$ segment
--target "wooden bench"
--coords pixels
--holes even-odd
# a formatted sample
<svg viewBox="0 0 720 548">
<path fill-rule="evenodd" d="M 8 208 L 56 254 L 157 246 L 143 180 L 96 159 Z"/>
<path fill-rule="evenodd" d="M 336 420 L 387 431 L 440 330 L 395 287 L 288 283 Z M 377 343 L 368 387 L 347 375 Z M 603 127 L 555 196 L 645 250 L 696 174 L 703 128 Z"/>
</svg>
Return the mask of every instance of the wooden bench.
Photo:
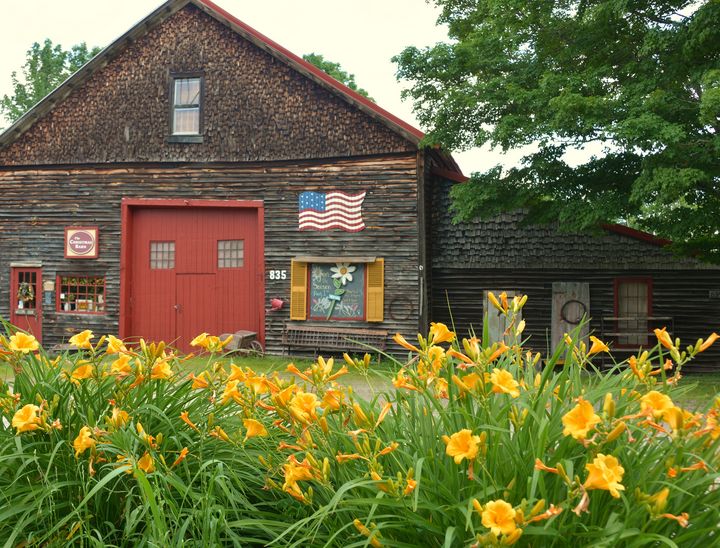
<svg viewBox="0 0 720 548">
<path fill-rule="evenodd" d="M 321 350 L 330 350 L 336 353 L 359 351 L 370 352 L 374 350 L 385 350 L 387 346 L 387 331 L 370 329 L 322 327 L 307 325 L 286 324 L 283 333 L 283 345 L 289 352 L 289 348 L 305 348 L 312 349 L 316 355 Z"/>
</svg>

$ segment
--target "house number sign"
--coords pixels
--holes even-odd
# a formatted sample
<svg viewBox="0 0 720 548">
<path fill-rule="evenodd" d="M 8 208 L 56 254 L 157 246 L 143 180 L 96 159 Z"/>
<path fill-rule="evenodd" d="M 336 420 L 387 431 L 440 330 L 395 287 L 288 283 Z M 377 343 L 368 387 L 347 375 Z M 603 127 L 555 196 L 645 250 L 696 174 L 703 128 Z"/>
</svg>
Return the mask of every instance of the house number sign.
<svg viewBox="0 0 720 548">
<path fill-rule="evenodd" d="M 270 270 L 269 273 L 269 279 L 272 280 L 286 280 L 287 278 L 287 270 Z"/>
<path fill-rule="evenodd" d="M 98 257 L 98 227 L 66 227 L 65 232 L 65 258 L 74 259 L 93 259 Z"/>
</svg>

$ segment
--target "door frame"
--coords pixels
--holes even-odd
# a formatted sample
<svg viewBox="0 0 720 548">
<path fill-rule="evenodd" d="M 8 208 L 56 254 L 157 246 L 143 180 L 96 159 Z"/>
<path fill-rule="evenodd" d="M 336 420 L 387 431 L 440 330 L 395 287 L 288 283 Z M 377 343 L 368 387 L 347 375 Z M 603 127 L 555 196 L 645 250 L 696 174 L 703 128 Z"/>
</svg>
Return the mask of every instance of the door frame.
<svg viewBox="0 0 720 548">
<path fill-rule="evenodd" d="M 42 343 L 43 323 L 43 267 L 38 265 L 30 266 L 21 266 L 11 264 L 10 271 L 9 287 L 10 297 L 9 320 L 15 325 L 23 330 L 23 327 L 17 325 L 17 320 L 13 323 L 13 317 L 18 317 L 16 312 L 18 303 L 15 293 L 18 282 L 18 272 L 36 272 L 35 305 L 35 316 L 38 328 L 38 333 L 32 333 L 40 343 Z"/>
<path fill-rule="evenodd" d="M 130 261 L 132 246 L 133 213 L 139 209 L 176 208 L 192 207 L 217 208 L 255 209 L 257 214 L 258 246 L 258 286 L 260 295 L 257 312 L 259 328 L 258 337 L 261 342 L 265 343 L 265 282 L 264 239 L 264 202 L 260 200 L 229 200 L 163 199 L 124 198 L 121 201 L 121 234 L 120 271 L 120 299 L 119 336 L 123 338 L 127 337 L 130 331 L 131 316 L 130 311 L 130 298 L 132 294 L 131 281 L 131 268 Z"/>
</svg>

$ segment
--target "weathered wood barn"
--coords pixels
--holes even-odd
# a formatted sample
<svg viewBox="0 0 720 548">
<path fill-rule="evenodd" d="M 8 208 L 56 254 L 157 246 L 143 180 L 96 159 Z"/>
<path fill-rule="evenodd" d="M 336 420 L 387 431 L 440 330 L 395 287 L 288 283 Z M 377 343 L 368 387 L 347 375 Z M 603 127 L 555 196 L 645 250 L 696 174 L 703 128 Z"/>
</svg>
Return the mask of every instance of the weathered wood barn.
<svg viewBox="0 0 720 548">
<path fill-rule="evenodd" d="M 172 341 L 184 350 L 196 334 L 253 331 L 272 353 L 296 346 L 348 347 L 344 337 L 382 345 L 394 331 L 413 332 L 427 321 L 425 282 L 425 193 L 436 173 L 457 179 L 462 175 L 452 157 L 440 150 L 419 147 L 423 134 L 233 17 L 208 0 L 170 0 L 121 37 L 0 135 L 0 314 L 40 337 L 46 346 L 61 344 L 76 329 Z"/>
<path fill-rule="evenodd" d="M 675 256 L 664 247 L 670 242 L 621 225 L 606 225 L 601 235 L 567 234 L 551 226 L 525 226 L 522 212 L 509 213 L 490 220 L 453 224 L 449 214 L 451 181 L 435 180 L 431 195 L 434 206 L 429 220 L 431 249 L 431 319 L 453 323 L 459 332 L 481 332 L 485 312 L 489 315 L 490 330 L 494 337 L 500 337 L 506 326 L 488 302 L 487 292 L 529 295 L 523 314 L 527 326 L 523 336 L 530 336 L 530 346 L 544 353 L 555 347 L 562 337 L 576 328 L 584 315 L 591 319 L 584 329 L 585 336 L 591 331 L 604 341 L 611 342 L 616 358 L 623 358 L 640 347 L 654 346 L 657 342 L 652 330 L 664 326 L 687 345 L 720 329 L 720 267 L 703 263 L 692 258 Z M 716 344 L 697 358 L 692 369 L 699 371 L 720 368 L 720 348 Z"/>
<path fill-rule="evenodd" d="M 562 234 L 550 228 L 520 227 L 516 213 L 490 221 L 452 225 L 448 189 L 465 179 L 449 153 L 421 147 L 422 133 L 355 93 L 207 0 L 170 0 L 121 37 L 0 136 L 0 315 L 37 335 L 47 347 L 60 344 L 79 329 L 175 342 L 184 351 L 197 333 L 254 332 L 269 352 L 352 349 L 349 339 L 383 347 L 397 330 L 408 335 L 427 326 L 428 320 L 451 322 L 462 332 L 481 329 L 488 290 L 527 293 L 531 297 L 524 312 L 532 347 L 542 351 L 574 327 L 583 313 L 592 316 L 591 329 L 620 348 L 649 344 L 651 328 L 662 325 L 689 342 L 717 328 L 720 282 L 717 268 L 671 256 L 657 238 L 621 227 L 608 227 L 604 237 Z M 491 330 L 500 337 L 504 327 L 499 317 L 490 314 Z M 718 362 L 717 350 L 703 356 L 706 367 Z"/>
</svg>

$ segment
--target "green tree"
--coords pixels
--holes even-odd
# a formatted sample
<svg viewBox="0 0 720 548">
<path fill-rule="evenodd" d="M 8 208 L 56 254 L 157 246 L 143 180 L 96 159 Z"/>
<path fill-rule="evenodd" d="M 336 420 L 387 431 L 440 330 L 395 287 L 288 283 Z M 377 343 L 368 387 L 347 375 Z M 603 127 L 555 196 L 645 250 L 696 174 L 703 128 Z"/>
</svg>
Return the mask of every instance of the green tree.
<svg viewBox="0 0 720 548">
<path fill-rule="evenodd" d="M 428 140 L 452 148 L 468 148 L 488 144 L 504 151 L 531 144 L 537 148 L 516 167 L 505 171 L 498 167 L 473 175 L 470 184 L 455 186 L 454 200 L 458 218 L 487 217 L 511 209 L 526 208 L 528 222 L 559 222 L 562 227 L 573 230 L 595 227 L 600 223 L 622 221 L 673 239 L 678 249 L 691 251 L 708 260 L 720 260 L 720 0 L 433 0 L 442 10 L 439 23 L 448 24 L 450 41 L 423 49 L 409 47 L 393 59 L 399 65 L 398 78 L 411 82 L 404 96 L 411 98 L 421 123 L 431 129 Z M 568 163 L 568 152 L 593 144 L 604 152 L 576 163 L 577 154 Z"/>
<path fill-rule="evenodd" d="M 99 52 L 101 48 L 95 47 L 89 50 L 85 42 L 73 46 L 67 51 L 59 44 L 54 45 L 50 39 L 45 39 L 42 45 L 35 42 L 27 52 L 26 61 L 22 68 L 22 77 L 18 76 L 17 72 L 13 72 L 11 76 L 14 91 L 12 96 L 4 95 L 0 103 L 0 111 L 9 121 L 14 122 Z"/>
<path fill-rule="evenodd" d="M 335 63 L 325 59 L 323 55 L 314 53 L 303 55 L 303 59 L 315 66 L 359 94 L 373 101 L 375 100 L 369 96 L 367 91 L 357 86 L 354 74 L 350 74 L 343 70 L 339 63 Z"/>
</svg>

